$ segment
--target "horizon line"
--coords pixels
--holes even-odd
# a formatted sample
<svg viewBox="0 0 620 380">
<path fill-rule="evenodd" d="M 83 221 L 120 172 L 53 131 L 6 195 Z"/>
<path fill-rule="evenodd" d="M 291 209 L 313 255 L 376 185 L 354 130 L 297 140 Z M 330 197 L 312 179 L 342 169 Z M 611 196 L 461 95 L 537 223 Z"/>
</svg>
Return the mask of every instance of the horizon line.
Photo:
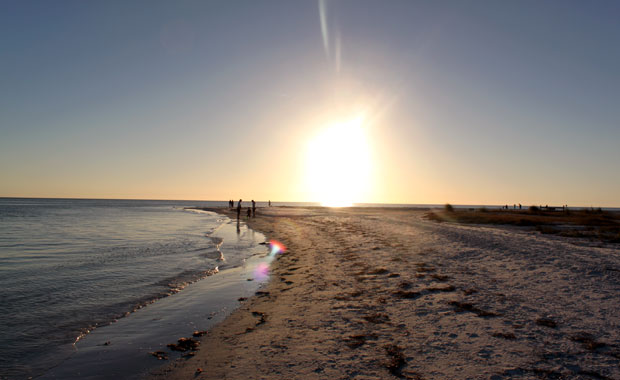
<svg viewBox="0 0 620 380">
<path fill-rule="evenodd" d="M 98 198 L 76 197 L 32 197 L 0 196 L 0 199 L 30 199 L 53 200 L 107 200 L 130 201 L 173 201 L 188 202 L 192 201 L 201 202 L 227 202 L 227 200 L 182 199 L 173 199 L 169 198 L 165 199 L 149 198 Z M 400 203 L 378 202 L 357 202 L 350 206 L 345 207 L 354 207 L 357 205 L 381 205 L 404 206 L 443 206 L 449 204 L 458 207 L 502 207 L 507 204 L 460 204 L 447 202 L 435 203 Z M 597 206 L 591 205 L 587 206 L 579 205 L 574 206 L 568 206 L 568 208 L 595 208 L 620 209 L 620 206 Z M 315 203 L 320 207 L 330 207 L 328 206 L 322 206 L 320 201 L 275 201 L 271 200 L 272 203 Z M 541 207 L 540 203 L 538 204 L 529 205 L 521 204 L 525 208 L 531 206 Z M 553 207 L 557 208 L 563 206 L 548 206 L 548 204 L 542 207 Z M 255 202 L 268 202 L 269 200 L 258 201 Z M 245 201 L 250 203 L 250 200 Z M 509 208 L 512 205 L 508 204 Z"/>
</svg>

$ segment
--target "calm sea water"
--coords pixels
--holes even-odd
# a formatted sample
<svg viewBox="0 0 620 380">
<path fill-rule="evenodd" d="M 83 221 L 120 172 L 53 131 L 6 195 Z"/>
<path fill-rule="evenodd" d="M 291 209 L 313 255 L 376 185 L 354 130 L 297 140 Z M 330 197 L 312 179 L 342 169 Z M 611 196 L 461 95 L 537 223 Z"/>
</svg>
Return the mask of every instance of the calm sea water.
<svg viewBox="0 0 620 380">
<path fill-rule="evenodd" d="M 61 350 L 95 327 L 107 324 L 154 300 L 176 292 L 186 284 L 209 275 L 218 266 L 222 269 L 239 265 L 245 257 L 243 252 L 228 254 L 225 262 L 220 260 L 219 239 L 208 236 L 225 222 L 222 217 L 211 213 L 197 213 L 182 208 L 194 206 L 220 206 L 225 202 L 35 199 L 6 199 L 0 199 L 0 358 L 0 378 L 22 378 L 40 374 L 67 355 Z"/>
</svg>

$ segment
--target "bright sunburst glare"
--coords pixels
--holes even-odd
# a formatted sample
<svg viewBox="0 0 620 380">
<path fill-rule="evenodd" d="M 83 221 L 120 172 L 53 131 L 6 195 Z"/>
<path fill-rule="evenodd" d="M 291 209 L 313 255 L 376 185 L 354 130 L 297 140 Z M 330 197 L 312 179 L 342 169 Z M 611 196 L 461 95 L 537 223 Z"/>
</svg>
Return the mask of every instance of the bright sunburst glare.
<svg viewBox="0 0 620 380">
<path fill-rule="evenodd" d="M 371 171 L 371 153 L 362 116 L 346 122 L 333 124 L 323 130 L 309 143 L 307 157 L 307 174 L 308 186 L 314 199 L 321 202 L 322 206 L 339 207 L 350 206 L 354 203 L 364 201 L 369 190 Z"/>
</svg>

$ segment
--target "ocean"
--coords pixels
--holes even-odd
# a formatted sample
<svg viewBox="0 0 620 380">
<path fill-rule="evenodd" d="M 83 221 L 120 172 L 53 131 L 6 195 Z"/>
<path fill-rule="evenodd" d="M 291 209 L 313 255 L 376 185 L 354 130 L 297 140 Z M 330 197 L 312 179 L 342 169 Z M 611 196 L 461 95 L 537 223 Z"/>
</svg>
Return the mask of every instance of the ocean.
<svg viewBox="0 0 620 380">
<path fill-rule="evenodd" d="M 113 332 L 99 327 L 116 324 L 141 309 L 178 293 L 189 285 L 207 277 L 221 277 L 229 271 L 246 266 L 246 260 L 255 256 L 264 257 L 268 251 L 264 236 L 244 227 L 237 231 L 234 221 L 218 214 L 184 209 L 188 207 L 226 206 L 227 202 L 118 200 L 38 199 L 0 198 L 0 358 L 0 378 L 24 378 L 44 375 L 76 355 L 80 347 L 76 342 L 98 330 Z M 256 285 L 241 277 L 248 276 L 247 271 L 235 276 L 238 291 L 228 291 L 226 300 L 214 305 L 211 316 L 233 308 L 239 294 L 250 295 Z M 209 288 L 201 290 L 199 297 L 206 302 L 210 301 Z M 146 337 L 140 343 L 144 351 L 157 348 L 148 346 Z M 214 282 L 213 287 L 222 287 Z"/>
</svg>

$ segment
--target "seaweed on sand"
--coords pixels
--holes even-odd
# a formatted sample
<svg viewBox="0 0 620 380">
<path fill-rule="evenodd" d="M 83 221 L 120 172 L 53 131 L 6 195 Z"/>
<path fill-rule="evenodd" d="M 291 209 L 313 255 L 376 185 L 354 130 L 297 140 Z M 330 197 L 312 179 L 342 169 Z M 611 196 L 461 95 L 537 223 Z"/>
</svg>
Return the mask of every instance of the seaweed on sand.
<svg viewBox="0 0 620 380">
<path fill-rule="evenodd" d="M 471 303 L 455 301 L 451 301 L 448 303 L 456 309 L 454 311 L 458 313 L 468 311 L 466 312 L 471 312 L 481 317 L 494 317 L 499 315 L 493 312 L 481 309 L 471 304 Z"/>
</svg>

